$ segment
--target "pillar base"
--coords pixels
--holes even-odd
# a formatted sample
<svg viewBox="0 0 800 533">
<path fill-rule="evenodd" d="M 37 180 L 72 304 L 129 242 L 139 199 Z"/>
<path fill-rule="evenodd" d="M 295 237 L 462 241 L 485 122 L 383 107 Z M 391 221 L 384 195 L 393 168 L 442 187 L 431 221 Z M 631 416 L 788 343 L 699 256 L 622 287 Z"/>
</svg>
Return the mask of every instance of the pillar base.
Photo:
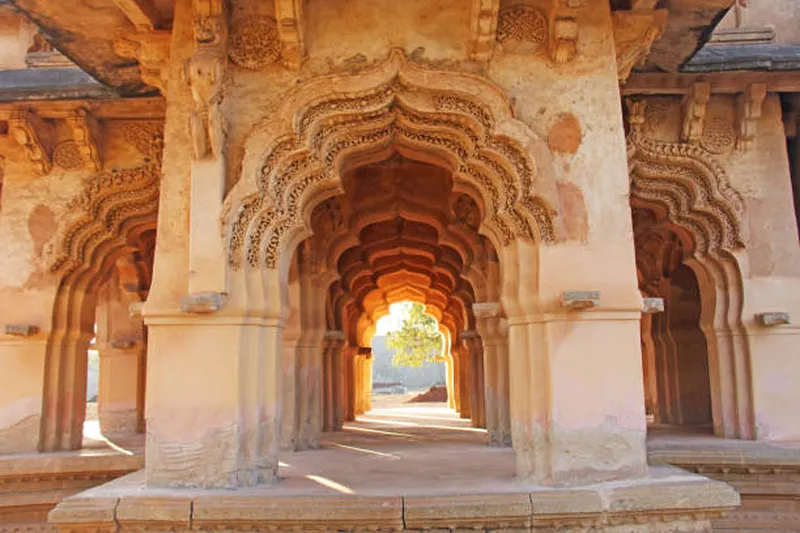
<svg viewBox="0 0 800 533">
<path fill-rule="evenodd" d="M 511 531 L 565 531 L 623 532 L 694 533 L 712 531 L 710 522 L 740 504 L 738 494 L 729 485 L 668 467 L 652 468 L 647 478 L 563 489 L 517 485 L 516 491 L 463 494 L 455 486 L 452 494 L 426 494 L 423 480 L 415 493 L 390 495 L 356 491 L 350 496 L 309 487 L 308 494 L 298 493 L 298 488 L 282 491 L 280 486 L 240 489 L 223 493 L 189 490 L 158 491 L 145 488 L 141 474 L 137 473 L 64 500 L 49 516 L 50 522 L 64 532 L 109 530 L 156 531 L 188 529 L 338 531 L 374 530 L 390 531 L 461 530 Z"/>
</svg>

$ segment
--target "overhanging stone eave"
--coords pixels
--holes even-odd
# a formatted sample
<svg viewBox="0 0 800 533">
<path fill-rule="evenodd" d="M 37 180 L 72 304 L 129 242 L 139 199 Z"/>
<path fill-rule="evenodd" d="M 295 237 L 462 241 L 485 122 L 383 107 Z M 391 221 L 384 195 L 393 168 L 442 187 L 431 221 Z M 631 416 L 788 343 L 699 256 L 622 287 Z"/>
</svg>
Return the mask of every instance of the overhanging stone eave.
<svg viewBox="0 0 800 533">
<path fill-rule="evenodd" d="M 100 98 L 117 98 L 121 96 L 118 91 L 101 83 L 79 68 L 75 67 L 60 67 L 58 68 L 7 70 L 0 71 L 0 102 L 39 100 L 54 100 L 87 98 L 91 99 Z"/>
</svg>

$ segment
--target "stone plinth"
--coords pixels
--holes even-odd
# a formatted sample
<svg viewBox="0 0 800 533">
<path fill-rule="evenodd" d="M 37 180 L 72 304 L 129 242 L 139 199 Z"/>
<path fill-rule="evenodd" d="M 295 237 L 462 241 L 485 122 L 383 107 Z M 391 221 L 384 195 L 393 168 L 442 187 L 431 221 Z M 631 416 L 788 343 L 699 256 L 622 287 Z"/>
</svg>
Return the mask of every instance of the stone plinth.
<svg viewBox="0 0 800 533">
<path fill-rule="evenodd" d="M 47 524 L 47 513 L 64 498 L 142 468 L 143 464 L 143 455 L 127 455 L 115 453 L 85 451 L 62 454 L 50 454 L 10 455 L 0 457 L 0 533 L 24 531 L 48 531 L 56 529 Z M 80 513 L 70 512 L 74 519 L 86 520 Z M 92 500 L 91 505 L 97 504 Z"/>
<path fill-rule="evenodd" d="M 362 493 L 321 495 L 281 489 L 280 485 L 243 488 L 231 491 L 184 489 L 147 489 L 139 472 L 64 500 L 50 515 L 50 522 L 64 532 L 107 530 L 147 531 L 185 529 L 301 531 L 337 532 L 366 530 L 389 531 L 462 530 L 501 531 L 573 531 L 585 528 L 598 532 L 644 531 L 680 533 L 710 531 L 710 520 L 719 518 L 739 504 L 739 497 L 729 485 L 668 467 L 653 468 L 647 478 L 560 489 L 541 487 L 522 487 L 510 479 L 505 491 L 493 486 L 491 493 L 459 494 L 426 494 L 422 479 L 419 491 L 412 494 L 374 494 Z"/>
</svg>

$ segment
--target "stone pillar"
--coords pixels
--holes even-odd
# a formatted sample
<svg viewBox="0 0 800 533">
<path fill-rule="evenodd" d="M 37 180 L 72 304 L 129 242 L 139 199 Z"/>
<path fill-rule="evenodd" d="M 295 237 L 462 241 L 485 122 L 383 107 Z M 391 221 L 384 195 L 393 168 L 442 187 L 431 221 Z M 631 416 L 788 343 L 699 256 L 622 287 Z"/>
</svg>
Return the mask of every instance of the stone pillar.
<svg viewBox="0 0 800 533">
<path fill-rule="evenodd" d="M 475 330 L 463 331 L 461 336 L 465 343 L 468 356 L 470 372 L 470 410 L 472 426 L 475 427 L 486 428 L 485 397 L 485 385 L 483 364 L 483 350 L 480 337 Z"/>
<path fill-rule="evenodd" d="M 300 310 L 301 332 L 298 344 L 297 369 L 299 381 L 298 397 L 300 404 L 297 449 L 318 448 L 321 435 L 323 420 L 323 395 L 324 391 L 322 371 L 323 347 L 323 337 L 325 333 L 325 303 L 324 288 L 313 273 L 300 273 Z M 302 270 L 308 265 L 301 265 Z"/>
<path fill-rule="evenodd" d="M 528 241 L 520 240 L 503 250 L 503 307 L 508 317 L 510 395 L 512 440 L 517 460 L 517 475 L 522 479 L 542 484 L 585 484 L 599 481 L 644 476 L 647 470 L 639 325 L 641 306 L 633 263 L 633 245 L 603 250 L 602 256 L 577 245 L 538 248 Z M 565 301 L 565 292 L 576 286 L 601 291 L 603 304 L 598 309 L 572 310 Z M 594 276 L 580 268 L 593 264 Z M 601 269 L 596 265 L 601 260 L 605 262 Z M 581 265 L 567 270 L 566 265 Z"/>
<path fill-rule="evenodd" d="M 482 343 L 484 371 L 484 393 L 486 404 L 486 426 L 490 446 L 511 446 L 510 406 L 508 362 L 508 334 L 507 325 L 500 302 L 473 303 L 473 309 L 480 338 L 475 340 Z"/>
<path fill-rule="evenodd" d="M 325 389 L 324 401 L 324 423 L 323 430 L 328 431 L 335 431 L 341 428 L 342 422 L 342 392 L 341 383 L 343 377 L 341 373 L 341 354 L 345 339 L 343 331 L 326 331 L 323 342 L 324 350 L 323 360 Z"/>
<path fill-rule="evenodd" d="M 471 408 L 472 401 L 471 398 L 472 393 L 471 388 L 472 379 L 470 355 L 469 351 L 463 342 L 458 342 L 458 344 L 453 350 L 453 356 L 459 360 L 458 369 L 459 367 L 459 389 L 460 393 L 459 410 L 460 418 L 464 419 L 468 419 L 473 416 Z"/>
<path fill-rule="evenodd" d="M 357 348 L 349 345 L 343 349 L 342 356 L 342 363 L 344 370 L 343 395 L 343 413 L 344 421 L 354 421 L 356 416 L 356 372 Z"/>
<path fill-rule="evenodd" d="M 333 375 L 333 405 L 332 412 L 333 420 L 332 431 L 341 431 L 345 417 L 345 398 L 346 394 L 345 357 L 344 348 L 345 350 L 346 337 L 344 332 L 339 331 L 334 341 L 334 346 L 332 352 L 332 356 L 331 367 Z"/>
<path fill-rule="evenodd" d="M 148 328 L 146 481 L 149 486 L 227 488 L 273 482 L 277 479 L 282 399 L 282 333 L 287 311 L 281 299 L 288 279 L 283 270 L 255 268 L 246 262 L 238 269 L 228 269 L 224 291 L 216 291 L 220 261 L 227 268 L 224 240 L 220 238 L 219 219 L 211 208 L 203 212 L 205 201 L 220 192 L 218 180 L 202 178 L 196 171 L 195 161 L 220 161 L 224 152 L 220 107 L 225 50 L 207 48 L 223 42 L 226 15 L 219 10 L 224 2 L 177 2 L 173 20 L 168 81 L 165 134 L 153 283 L 142 313 Z M 194 232 L 190 220 L 209 230 Z"/>
<path fill-rule="evenodd" d="M 101 430 L 104 435 L 135 433 L 139 428 L 141 406 L 140 389 L 142 380 L 143 360 L 146 355 L 146 345 L 143 325 L 140 316 L 130 316 L 130 304 L 141 302 L 138 294 L 121 289 L 119 277 L 115 274 L 109 280 L 99 295 L 95 319 L 96 323 L 96 347 L 100 360 L 99 372 L 98 415 Z"/>
</svg>

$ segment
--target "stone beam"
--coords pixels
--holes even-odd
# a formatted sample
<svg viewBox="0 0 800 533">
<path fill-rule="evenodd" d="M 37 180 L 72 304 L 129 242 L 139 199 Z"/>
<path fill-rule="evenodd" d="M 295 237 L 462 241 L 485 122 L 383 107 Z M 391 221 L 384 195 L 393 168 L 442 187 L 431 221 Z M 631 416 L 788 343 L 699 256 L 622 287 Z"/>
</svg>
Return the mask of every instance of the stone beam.
<svg viewBox="0 0 800 533">
<path fill-rule="evenodd" d="M 29 109 L 12 111 L 9 121 L 10 130 L 14 138 L 26 151 L 29 158 L 38 172 L 43 175 L 49 173 L 52 168 L 52 152 L 54 136 L 53 126 L 42 119 L 33 111 Z"/>
<path fill-rule="evenodd" d="M 154 4 L 152 0 L 114 0 L 115 3 L 139 32 L 149 32 L 153 31 L 161 25 L 161 16 Z"/>
<path fill-rule="evenodd" d="M 304 40 L 305 26 L 303 8 L 303 0 L 275 0 L 275 11 L 282 48 L 282 56 L 284 63 L 293 68 L 299 68 L 305 56 L 305 44 Z"/>
<path fill-rule="evenodd" d="M 469 45 L 470 55 L 473 60 L 485 61 L 491 58 L 494 48 L 497 28 L 499 7 L 499 0 L 473 0 L 470 18 L 470 41 Z"/>
<path fill-rule="evenodd" d="M 623 95 L 687 95 L 696 82 L 709 82 L 713 94 L 736 94 L 744 92 L 748 86 L 754 83 L 762 83 L 766 85 L 768 92 L 783 93 L 800 92 L 800 72 L 796 71 L 788 72 L 726 72 L 697 74 L 693 73 L 633 73 L 624 86 L 620 89 Z"/>
</svg>

